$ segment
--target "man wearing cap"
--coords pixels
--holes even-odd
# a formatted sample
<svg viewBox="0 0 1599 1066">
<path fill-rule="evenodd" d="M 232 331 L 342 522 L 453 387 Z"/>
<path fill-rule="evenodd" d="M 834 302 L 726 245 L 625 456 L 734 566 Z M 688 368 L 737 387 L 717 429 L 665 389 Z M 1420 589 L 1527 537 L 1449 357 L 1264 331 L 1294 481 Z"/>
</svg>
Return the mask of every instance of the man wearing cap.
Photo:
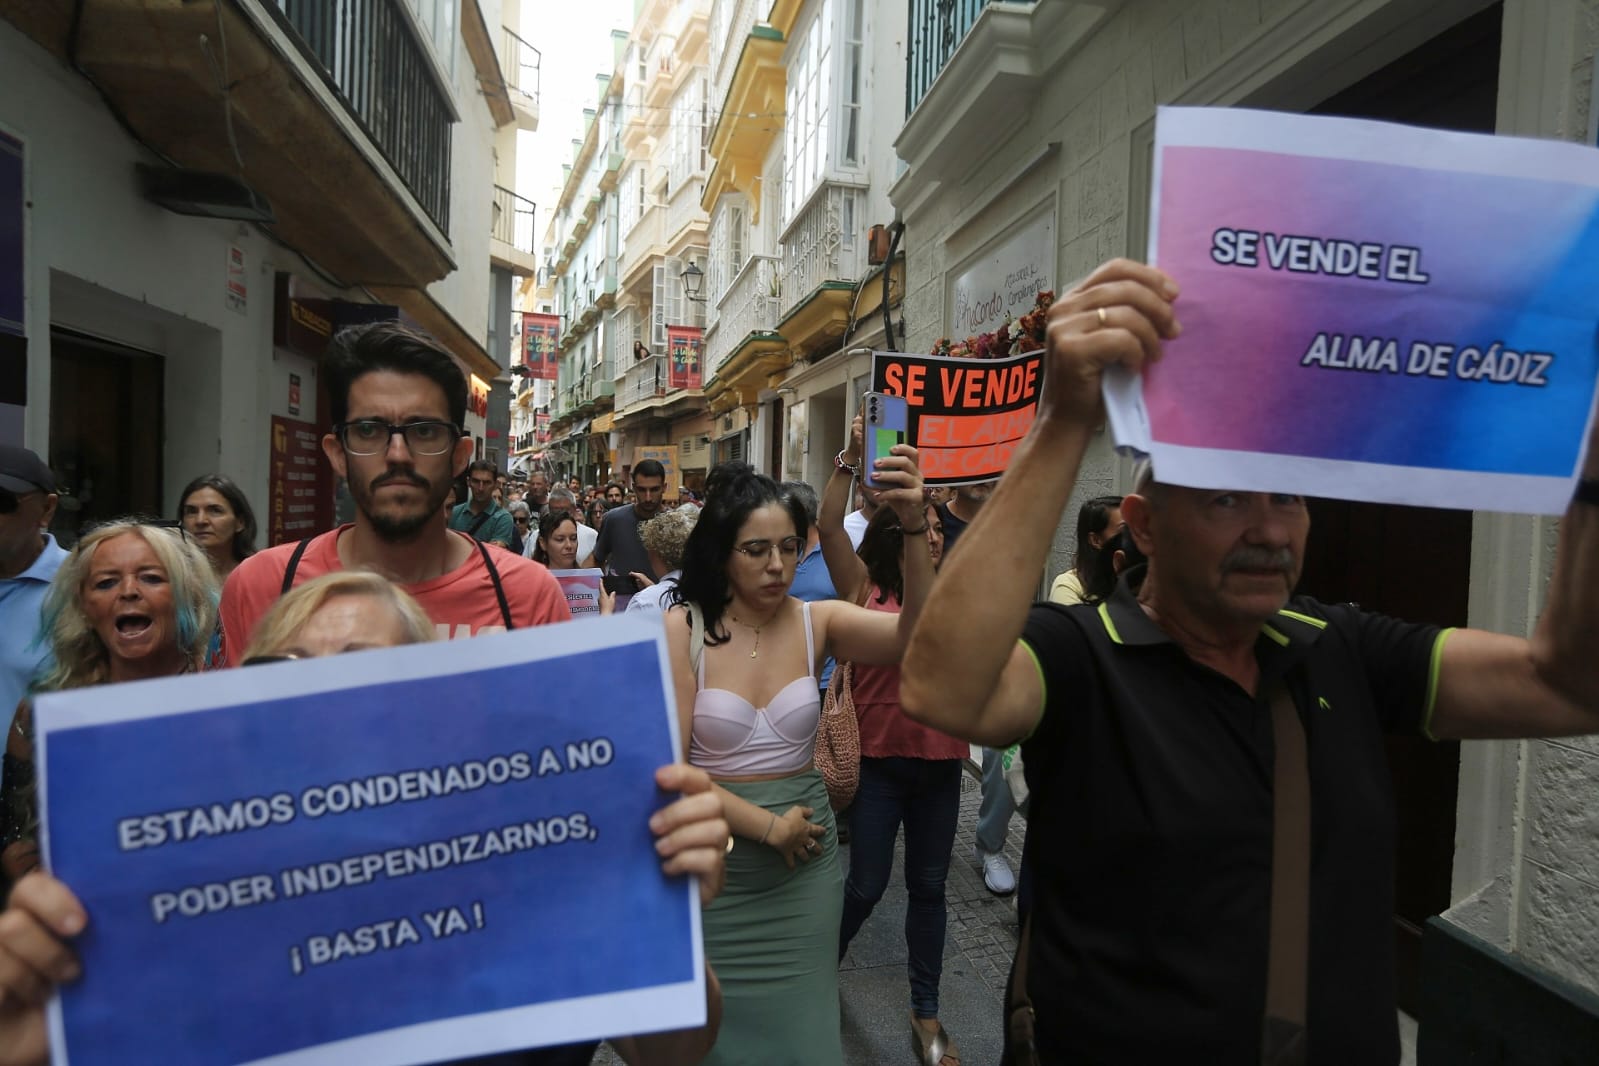
<svg viewBox="0 0 1599 1066">
<path fill-rule="evenodd" d="M 0 704 L 8 713 L 18 705 L 28 686 L 50 657 L 48 642 L 37 640 L 42 602 L 53 577 L 68 554 L 47 531 L 58 501 L 54 479 L 46 465 L 30 449 L 0 444 Z"/>
</svg>

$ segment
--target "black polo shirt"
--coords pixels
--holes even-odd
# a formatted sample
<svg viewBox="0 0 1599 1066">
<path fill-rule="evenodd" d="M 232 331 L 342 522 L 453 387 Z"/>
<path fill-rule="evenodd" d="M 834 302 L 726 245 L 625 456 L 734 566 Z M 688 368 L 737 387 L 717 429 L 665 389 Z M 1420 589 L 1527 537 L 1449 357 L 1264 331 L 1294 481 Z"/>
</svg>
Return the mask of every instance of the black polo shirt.
<svg viewBox="0 0 1599 1066">
<path fill-rule="evenodd" d="M 1044 714 L 1023 749 L 1032 802 L 1025 853 L 1036 884 L 1028 988 L 1037 1010 L 1041 1060 L 1049 1063 L 1258 1062 L 1268 948 L 1274 756 L 1269 702 L 1186 656 L 1145 614 L 1126 581 L 1100 606 L 1034 606 L 1022 639 L 1037 660 L 1046 693 Z M 1264 694 L 1285 676 L 1307 733 L 1312 799 L 1311 924 L 1307 1023 L 1313 1064 L 1390 1064 L 1399 1062 L 1393 955 L 1394 818 L 1384 732 L 1425 732 L 1436 685 L 1440 630 L 1299 597 L 1262 629 L 1256 648 Z"/>
</svg>

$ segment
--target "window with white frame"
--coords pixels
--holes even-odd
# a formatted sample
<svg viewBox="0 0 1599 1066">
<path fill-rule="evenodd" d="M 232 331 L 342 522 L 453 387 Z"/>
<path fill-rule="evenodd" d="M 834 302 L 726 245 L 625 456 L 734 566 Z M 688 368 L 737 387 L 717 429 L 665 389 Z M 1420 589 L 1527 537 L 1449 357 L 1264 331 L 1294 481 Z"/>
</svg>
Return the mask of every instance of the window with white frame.
<svg viewBox="0 0 1599 1066">
<path fill-rule="evenodd" d="M 619 226 L 624 242 L 639 220 L 640 215 L 639 200 L 632 192 L 636 180 L 635 176 L 641 169 L 637 163 L 624 170 L 620 186 L 619 206 Z"/>
<path fill-rule="evenodd" d="M 670 180 L 672 188 L 679 189 L 688 183 L 692 175 L 702 170 L 704 165 L 706 131 L 705 82 L 703 78 L 692 78 L 671 102 L 670 145 Z"/>
<path fill-rule="evenodd" d="M 860 167 L 864 161 L 864 146 L 863 111 L 865 70 L 866 0 L 839 0 L 843 5 L 840 48 L 839 144 L 837 158 L 841 167 Z"/>
<path fill-rule="evenodd" d="M 710 95 L 711 91 L 709 78 L 703 75 L 700 79 L 700 97 L 701 101 L 699 121 L 700 127 L 700 145 L 698 167 L 702 172 L 708 169 L 709 146 L 714 126 Z"/>
<path fill-rule="evenodd" d="M 814 19 L 795 40 L 795 46 L 789 62 L 785 128 L 784 219 L 791 220 L 822 179 L 828 165 L 832 74 L 833 0 L 821 0 Z"/>
<path fill-rule="evenodd" d="M 729 278 L 736 277 L 746 259 L 748 240 L 748 230 L 744 205 L 741 201 L 729 206 L 728 247 Z"/>
<path fill-rule="evenodd" d="M 719 51 L 725 48 L 727 44 L 726 37 L 730 26 L 732 10 L 736 0 L 715 0 L 712 9 L 710 25 L 710 43 L 713 50 Z"/>
<path fill-rule="evenodd" d="M 704 295 L 712 308 L 718 304 L 733 276 L 729 268 L 728 253 L 728 205 L 725 197 L 713 211 L 709 227 L 710 253 Z"/>
<path fill-rule="evenodd" d="M 650 346 L 654 352 L 664 351 L 666 347 L 666 328 L 668 324 L 677 324 L 671 315 L 676 303 L 671 303 L 674 292 L 679 301 L 681 297 L 681 284 L 679 275 L 668 276 L 669 265 L 672 261 L 669 257 L 661 262 L 655 263 L 652 268 L 652 292 Z"/>
<path fill-rule="evenodd" d="M 652 296 L 651 346 L 654 351 L 664 351 L 667 343 L 666 326 L 687 326 L 704 328 L 707 305 L 706 301 L 691 301 L 685 298 L 682 274 L 691 262 L 705 270 L 705 249 L 689 249 L 686 257 L 666 256 L 653 267 Z"/>
<path fill-rule="evenodd" d="M 711 220 L 709 260 L 707 267 L 707 302 L 712 308 L 719 302 L 738 275 L 747 255 L 748 239 L 748 227 L 743 197 L 724 197 L 717 207 Z"/>
</svg>

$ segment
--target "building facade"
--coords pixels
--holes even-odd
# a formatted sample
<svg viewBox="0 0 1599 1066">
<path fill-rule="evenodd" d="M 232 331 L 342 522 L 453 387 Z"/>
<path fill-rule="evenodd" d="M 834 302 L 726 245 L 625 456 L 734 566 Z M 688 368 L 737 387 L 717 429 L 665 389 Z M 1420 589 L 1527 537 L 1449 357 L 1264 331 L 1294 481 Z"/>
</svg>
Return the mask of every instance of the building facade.
<svg viewBox="0 0 1599 1066">
<path fill-rule="evenodd" d="M 964 336 L 988 328 L 990 297 L 1024 274 L 1040 288 L 1063 289 L 1113 255 L 1145 256 L 1154 112 L 1158 104 L 1240 106 L 1375 118 L 1472 131 L 1593 141 L 1591 106 L 1599 7 L 1593 0 L 1237 2 L 1233 0 L 995 3 L 912 0 L 908 24 L 907 117 L 894 145 L 905 166 L 891 192 L 905 225 L 908 349 L 926 351 L 942 335 Z M 1396 742 L 1389 751 L 1400 814 L 1396 935 L 1402 1006 L 1421 1017 L 1420 1061 L 1456 1062 L 1485 1047 L 1544 1047 L 1549 1059 L 1590 1057 L 1599 1023 L 1599 820 L 1599 750 L 1590 742 Z M 1545 519 L 1316 501 L 1303 590 L 1420 621 L 1529 634 L 1550 569 L 1554 521 Z M 1130 488 L 1130 472 L 1102 437 L 1086 460 L 1076 499 Z M 1070 563 L 1063 529 L 1052 571 Z"/>
<path fill-rule="evenodd" d="M 712 58 L 718 117 L 710 137 L 714 163 L 702 200 L 710 215 L 709 314 L 706 335 L 707 397 L 715 424 L 715 458 L 744 457 L 772 476 L 823 485 L 869 378 L 870 349 L 888 344 L 883 311 L 896 316 L 903 297 L 903 261 L 892 253 L 893 210 L 887 191 L 899 165 L 889 149 L 904 109 L 903 0 L 716 0 L 712 20 Z"/>
<path fill-rule="evenodd" d="M 266 542 L 303 536 L 332 523 L 336 492 L 319 451 L 329 418 L 317 385 L 320 355 L 338 326 L 380 318 L 402 318 L 436 336 L 473 379 L 468 431 L 488 449 L 488 393 L 509 355 L 509 293 L 496 305 L 490 273 L 512 265 L 497 249 L 495 144 L 500 131 L 537 125 L 537 52 L 512 55 L 499 2 L 452 4 L 429 0 L 358 0 L 360 18 L 332 20 L 323 7 L 270 0 L 150 6 L 126 0 L 93 0 L 73 19 L 70 6 L 0 3 L 0 59 L 9 73 L 0 108 L 5 177 L 0 183 L 0 232 L 13 233 L 0 259 L 1 310 L 0 434 L 46 455 L 64 489 L 58 528 L 69 540 L 82 524 L 126 513 L 176 514 L 180 488 L 194 476 L 218 471 L 237 479 L 255 506 Z"/>
<path fill-rule="evenodd" d="M 706 266 L 708 220 L 699 202 L 709 164 L 708 133 L 713 108 L 709 87 L 709 0 L 653 0 L 641 4 L 620 69 L 623 82 L 622 166 L 619 189 L 622 248 L 619 265 L 620 297 L 613 317 L 617 399 L 613 433 L 619 457 L 618 476 L 646 457 L 662 462 L 667 472 L 668 496 L 702 488 L 708 465 L 709 422 L 704 399 L 701 359 L 707 306 L 701 282 Z"/>
<path fill-rule="evenodd" d="M 709 453 L 703 442 L 709 429 L 698 362 L 707 306 L 695 280 L 705 275 L 707 220 L 699 201 L 706 172 L 709 116 L 707 38 L 710 0 L 647 0 L 639 5 L 631 32 L 614 34 L 615 67 L 598 78 L 597 100 L 575 149 L 549 235 L 553 282 L 561 322 L 561 377 L 552 418 L 554 464 L 587 484 L 627 478 L 633 465 L 648 457 L 664 462 L 668 497 L 702 487 Z"/>
</svg>

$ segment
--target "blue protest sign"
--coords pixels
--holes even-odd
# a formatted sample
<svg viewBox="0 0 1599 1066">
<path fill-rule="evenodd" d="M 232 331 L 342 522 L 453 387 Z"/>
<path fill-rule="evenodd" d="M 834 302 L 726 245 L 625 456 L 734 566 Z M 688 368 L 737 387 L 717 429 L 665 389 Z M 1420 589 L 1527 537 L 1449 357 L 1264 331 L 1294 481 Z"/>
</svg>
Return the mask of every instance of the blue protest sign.
<svg viewBox="0 0 1599 1066">
<path fill-rule="evenodd" d="M 43 849 L 48 868 L 78 894 L 91 918 L 79 945 L 85 974 L 52 1003 L 52 1048 L 57 1063 L 231 1064 L 248 1062 L 406 1064 L 704 1024 L 703 962 L 696 886 L 661 874 L 647 818 L 670 799 L 655 787 L 652 773 L 680 751 L 660 625 L 617 618 L 425 645 L 42 696 L 36 706 Z M 580 685 L 525 685 L 530 665 L 549 678 L 606 677 L 605 701 L 589 701 Z"/>
</svg>

